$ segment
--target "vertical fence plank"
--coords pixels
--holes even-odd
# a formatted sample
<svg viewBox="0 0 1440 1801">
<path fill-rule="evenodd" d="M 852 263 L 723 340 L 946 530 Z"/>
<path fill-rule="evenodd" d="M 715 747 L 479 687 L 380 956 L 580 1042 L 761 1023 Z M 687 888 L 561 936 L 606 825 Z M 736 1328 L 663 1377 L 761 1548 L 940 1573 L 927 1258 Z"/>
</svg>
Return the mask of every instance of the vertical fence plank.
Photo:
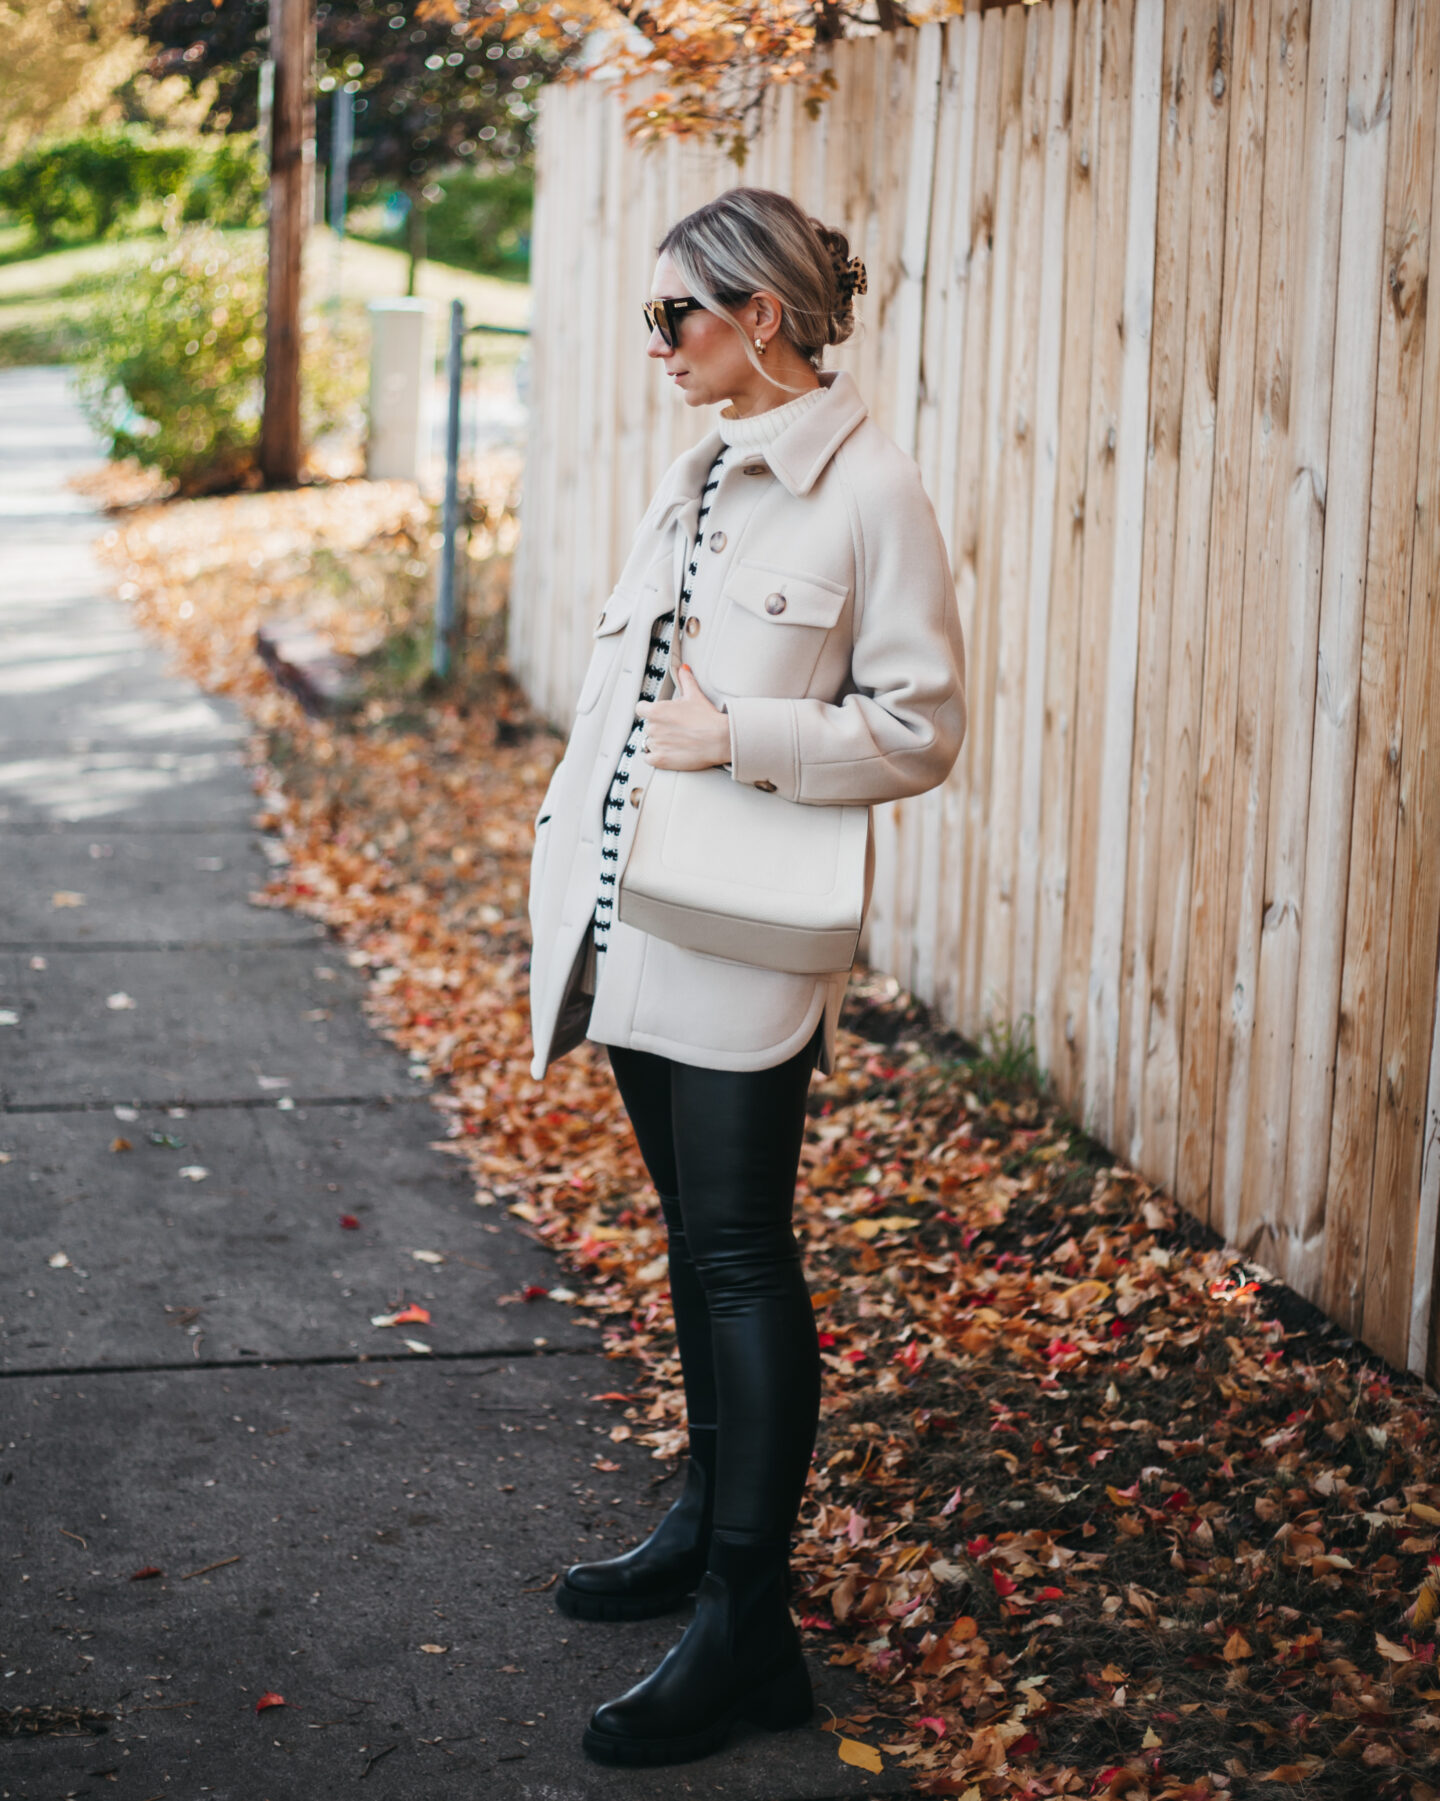
<svg viewBox="0 0 1440 1801">
<path fill-rule="evenodd" d="M 961 383 L 965 404 L 956 472 L 954 567 L 961 622 L 967 648 L 968 728 L 952 780 L 957 784 L 962 825 L 956 836 L 954 881 L 955 931 L 952 951 L 957 1023 L 962 1031 L 977 1032 L 981 1023 L 969 979 L 965 933 L 968 925 L 966 873 L 973 859 L 972 840 L 984 825 L 976 771 L 983 720 L 976 718 L 977 700 L 983 706 L 978 670 L 983 608 L 992 603 L 979 581 L 982 524 L 981 493 L 987 358 L 987 330 L 990 311 L 1003 30 L 1001 12 L 993 10 L 980 15 L 974 175 L 969 211 L 967 277 L 965 285 L 964 362 Z"/>
<path fill-rule="evenodd" d="M 637 169 L 629 156 L 624 157 L 621 210 L 615 224 L 621 247 L 619 318 L 615 355 L 621 370 L 615 480 L 616 563 L 611 576 L 616 575 L 647 506 L 651 490 L 647 485 L 649 395 L 656 384 L 654 362 L 646 353 L 648 334 L 640 308 L 650 292 L 656 234 L 652 229 L 656 163 L 654 154 L 645 156 Z M 615 126 L 623 130 L 623 114 Z"/>
<path fill-rule="evenodd" d="M 1125 323 L 1135 0 L 1102 7 L 1101 101 L 1095 223 L 1096 253 L 1092 330 L 1088 463 L 1084 495 L 1085 542 L 1078 651 L 1073 780 L 1061 988 L 1062 1026 L 1068 1089 L 1079 1097 L 1087 1125 L 1094 1114 L 1086 1087 L 1086 1027 L 1091 989 L 1109 644 L 1120 497 L 1117 472 L 1127 354 Z"/>
<path fill-rule="evenodd" d="M 856 226 L 849 234 L 852 253 L 860 253 L 877 278 L 869 284 L 867 327 L 859 340 L 853 372 L 877 424 L 890 433 L 896 408 L 891 375 L 895 361 L 895 307 L 901 285 L 897 262 L 904 208 L 896 188 L 897 171 L 905 168 L 904 139 L 892 122 L 907 116 L 904 98 L 912 63 L 910 42 L 898 47 L 892 34 L 881 34 L 886 40 L 867 61 L 873 84 L 867 111 L 855 123 L 867 155 L 854 172 L 857 184 L 851 214 Z M 901 804 L 891 803 L 874 809 L 875 873 L 867 936 L 868 959 L 894 971 L 903 955 L 905 926 L 898 887 L 901 857 Z"/>
<path fill-rule="evenodd" d="M 1185 982 L 1189 945 L 1191 888 L 1216 447 L 1232 106 L 1234 87 L 1235 0 L 1214 0 L 1197 9 L 1195 29 L 1203 35 L 1202 83 L 1197 102 L 1189 237 L 1183 386 L 1165 709 L 1167 747 L 1164 761 L 1145 1028 L 1139 1132 L 1147 1169 L 1168 1186 L 1173 1185 L 1177 1154 Z"/>
<path fill-rule="evenodd" d="M 1322 1305 L 1397 1365 L 1408 1355 L 1417 1198 L 1414 1183 L 1398 1188 L 1377 1162 L 1379 1118 L 1392 1091 L 1381 1058 L 1388 963 L 1405 960 L 1408 899 L 1395 894 L 1405 721 L 1405 654 L 1414 595 L 1412 573 L 1427 344 L 1440 322 L 1427 323 L 1426 284 L 1432 257 L 1430 230 L 1436 137 L 1435 98 L 1440 66 L 1440 9 L 1435 0 L 1397 0 L 1385 228 L 1385 301 L 1381 314 L 1374 463 L 1355 772 L 1355 795 L 1326 1213 Z"/>
<path fill-rule="evenodd" d="M 918 463 L 919 427 L 932 204 L 936 176 L 941 74 L 944 55 L 943 27 L 937 22 L 920 27 L 915 36 L 911 78 L 911 131 L 904 203 L 904 225 L 899 256 L 900 286 L 895 309 L 895 439 Z M 928 822 L 925 804 L 918 797 L 905 803 L 901 812 L 895 890 L 898 939 L 893 970 L 912 988 L 921 945 L 933 944 L 935 913 L 934 879 L 927 880 Z"/>
<path fill-rule="evenodd" d="M 1375 417 L 1377 362 L 1384 253 L 1385 192 L 1392 76 L 1393 0 L 1357 0 L 1352 12 L 1328 490 L 1320 600 L 1319 653 L 1283 1222 L 1276 1271 L 1303 1292 L 1320 1277 L 1350 838 Z"/>
<path fill-rule="evenodd" d="M 1246 526 L 1268 71 L 1270 4 L 1264 3 L 1236 11 L 1224 277 L 1207 604 L 1183 1019 L 1179 1129 L 1175 1185 L 1178 1198 L 1202 1219 L 1208 1219 L 1212 1113 L 1218 1021 L 1217 981 L 1223 940 L 1230 777 L 1233 757 Z"/>
<path fill-rule="evenodd" d="M 973 138 L 964 128 L 974 120 L 964 109 L 965 35 L 959 20 L 941 26 L 936 123 L 922 318 L 921 357 L 917 383 L 916 461 L 949 548 L 951 541 L 948 519 L 941 511 L 946 492 L 947 450 L 943 435 L 956 424 L 943 403 L 947 395 L 947 352 L 952 318 L 963 318 L 963 308 L 954 304 L 955 289 L 963 276 L 955 271 L 956 231 L 963 228 L 963 217 L 957 210 L 957 194 L 968 191 Z M 940 953 L 948 910 L 942 875 L 947 784 L 940 784 L 915 802 L 922 845 L 916 879 L 917 930 L 905 979 L 922 1000 L 943 1005 L 939 979 Z M 953 375 L 953 387 L 958 389 L 958 364 Z M 953 504 L 953 474 L 948 483 Z"/>
<path fill-rule="evenodd" d="M 1301 233 L 1309 0 L 1272 8 L 1252 427 L 1234 749 L 1228 809 L 1229 841 L 1220 968 L 1216 984 L 1218 1033 L 1211 1154 L 1210 1219 L 1221 1234 L 1266 1259 L 1270 1250 L 1252 1237 L 1264 1214 L 1262 1197 L 1244 1194 L 1243 1176 L 1262 913 L 1272 749 L 1274 669 L 1279 639 L 1283 500 L 1291 469 L 1290 418 L 1293 389 L 1295 301 L 1293 285 Z"/>
<path fill-rule="evenodd" d="M 909 105 L 894 116 L 911 120 L 908 144 L 903 133 L 895 133 L 895 180 L 904 179 L 891 204 L 902 225 L 896 261 L 897 284 L 884 337 L 891 348 L 887 381 L 894 395 L 894 438 L 912 457 L 916 452 L 927 253 L 936 152 L 942 41 L 939 24 L 925 26 L 906 40 L 905 87 Z M 894 809 L 891 951 L 887 966 L 903 980 L 910 980 L 917 946 L 933 930 L 933 916 L 920 911 L 920 868 L 924 847 L 924 817 L 919 800 L 898 803 Z"/>
<path fill-rule="evenodd" d="M 1094 311 L 1102 17 L 1100 0 L 1077 0 L 1072 50 L 1071 119 L 1058 462 L 1046 661 L 1046 683 L 1041 773 L 1040 884 L 1035 957 L 1035 1045 L 1040 1066 L 1051 1074 L 1067 1104 L 1075 1105 L 1074 1066 L 1065 1040 L 1065 1012 L 1061 994 L 1070 847 L 1080 607 L 1084 576 L 1085 502 L 1088 469 L 1092 323 Z"/>
<path fill-rule="evenodd" d="M 970 437 L 967 341 L 973 256 L 975 247 L 977 128 L 980 114 L 981 23 L 978 11 L 948 25 L 961 67 L 956 99 L 956 170 L 947 261 L 937 425 L 939 440 L 938 474 L 932 496 L 949 551 L 968 662 L 973 628 L 973 585 L 965 583 L 964 515 L 960 508 L 960 465 L 963 446 Z M 937 877 L 939 892 L 932 979 L 934 998 L 948 1020 L 962 1019 L 959 942 L 962 857 L 968 821 L 966 806 L 968 752 L 964 745 L 953 771 L 937 792 L 941 836 Z"/>
<path fill-rule="evenodd" d="M 1440 1312 L 1433 1305 L 1437 1225 L 1440 1221 L 1440 1008 L 1436 1001 L 1436 971 L 1440 958 L 1440 649 L 1440 320 L 1427 315 L 1415 546 L 1404 673 L 1404 711 L 1400 747 L 1400 785 L 1393 916 L 1391 923 L 1375 1168 L 1375 1196 L 1419 1193 L 1406 1366 L 1434 1385 L 1440 1365 L 1434 1350 L 1440 1331 Z M 1430 214 L 1430 293 L 1440 272 L 1440 140 L 1437 136 Z M 1428 1096 L 1423 1069 L 1433 1032 Z"/>
<path fill-rule="evenodd" d="M 966 39 L 960 19 L 941 25 L 934 147 L 924 284 L 921 302 L 920 364 L 918 369 L 914 455 L 946 542 L 950 542 L 949 517 L 942 509 L 942 473 L 945 451 L 942 411 L 947 381 L 946 352 L 952 295 L 961 277 L 954 268 L 958 232 L 957 193 L 968 179 L 970 146 L 962 129 Z"/>
<path fill-rule="evenodd" d="M 1196 107 L 1204 107 L 1209 70 L 1205 43 L 1209 6 L 1171 0 L 1166 12 L 1162 68 L 1162 114 L 1156 207 L 1155 286 L 1151 346 L 1148 444 L 1130 804 L 1130 839 L 1126 868 L 1114 1108 L 1116 1141 L 1133 1161 L 1140 1155 L 1145 1023 L 1149 1000 L 1155 888 L 1166 741 L 1166 710 L 1182 412 L 1185 375 L 1186 307 Z"/>
<path fill-rule="evenodd" d="M 995 656 L 991 711 L 991 772 L 988 784 L 988 855 L 980 921 L 982 972 L 998 1018 L 1014 1018 L 1014 915 L 1029 584 L 1040 295 L 1050 37 L 1043 8 L 1033 7 L 1026 14 L 1019 115 L 1014 128 L 1016 166 L 1009 297 L 1005 303 L 1010 337 L 998 421 L 998 506 L 995 519 Z"/>
<path fill-rule="evenodd" d="M 634 364 L 644 362 L 643 346 L 622 329 L 631 312 L 631 270 L 627 263 L 625 225 L 630 212 L 625 180 L 626 166 L 623 120 L 619 107 L 598 108 L 597 135 L 603 148 L 603 207 L 605 238 L 599 257 L 601 292 L 595 296 L 597 366 L 594 383 L 597 399 L 596 456 L 590 472 L 597 493 L 592 543 L 594 611 L 597 615 L 623 561 L 628 537 L 621 518 L 621 481 L 622 395 Z M 583 682 L 584 656 L 589 650 L 588 635 L 582 631 L 578 636 L 584 650 L 574 679 Z"/>
<path fill-rule="evenodd" d="M 924 25 L 915 35 L 911 75 L 910 141 L 904 193 L 904 219 L 899 258 L 898 290 L 893 305 L 893 330 L 896 346 L 894 439 L 911 456 L 917 455 L 923 331 L 932 193 L 935 176 L 943 39 L 940 24 Z"/>
<path fill-rule="evenodd" d="M 995 752 L 994 727 L 999 635 L 1007 597 L 1001 590 L 1000 523 L 1004 466 L 1006 374 L 1011 343 L 1015 227 L 1022 121 L 1026 14 L 1020 6 L 1008 6 L 1000 14 L 1002 36 L 998 92 L 997 149 L 988 302 L 984 331 L 983 409 L 974 426 L 980 441 L 976 490 L 978 501 L 975 572 L 977 584 L 973 646 L 968 666 L 970 712 L 969 825 L 965 850 L 961 910 L 962 982 L 977 1029 L 992 1017 L 1003 1016 L 1003 1001 L 983 960 L 984 902 L 992 845 L 992 785 Z"/>
<path fill-rule="evenodd" d="M 1119 991 L 1129 833 L 1130 771 L 1133 753 L 1148 440 L 1147 428 L 1154 279 L 1164 0 L 1138 0 L 1135 12 L 1130 87 L 1131 106 L 1121 326 L 1123 349 L 1115 413 L 1114 548 L 1107 612 L 1103 723 L 1099 747 L 1094 894 L 1086 1032 L 1086 1114 L 1091 1127 L 1113 1142 L 1115 1085 L 1119 1032 Z"/>
<path fill-rule="evenodd" d="M 1055 0 L 1049 10 L 1050 47 L 1043 128 L 1043 195 L 1040 233 L 1035 392 L 1032 433 L 1034 462 L 1028 527 L 1030 543 L 1026 601 L 1025 664 L 1021 707 L 1011 1010 L 1018 1025 L 1029 1019 L 1032 1039 L 1035 1033 L 1035 971 L 1043 791 L 1042 770 L 1056 499 L 1060 459 L 1061 356 L 1065 315 L 1066 207 L 1069 171 L 1073 14 L 1068 0 Z"/>
<path fill-rule="evenodd" d="M 549 288 L 548 240 L 553 218 L 548 175 L 548 139 L 553 125 L 553 88 L 541 98 L 535 118 L 535 204 L 530 249 L 532 290 L 528 355 L 529 411 L 526 435 L 527 448 L 520 513 L 521 530 L 511 562 L 511 602 L 506 611 L 506 656 L 511 671 L 532 694 L 536 693 L 532 648 L 537 622 L 543 611 L 539 603 L 542 573 L 536 551 L 540 536 L 541 521 L 540 472 L 549 468 L 548 411 L 539 409 L 535 389 L 536 368 L 548 349 L 548 331 L 542 347 L 537 310 Z"/>
<path fill-rule="evenodd" d="M 1242 1187 L 1248 1203 L 1278 1218 L 1284 1183 L 1306 845 L 1333 372 L 1350 19 L 1350 0 L 1315 1 L 1311 15 L 1291 395 L 1289 478 L 1282 502 L 1278 637 L 1272 698 L 1272 748 L 1266 860 Z"/>
</svg>

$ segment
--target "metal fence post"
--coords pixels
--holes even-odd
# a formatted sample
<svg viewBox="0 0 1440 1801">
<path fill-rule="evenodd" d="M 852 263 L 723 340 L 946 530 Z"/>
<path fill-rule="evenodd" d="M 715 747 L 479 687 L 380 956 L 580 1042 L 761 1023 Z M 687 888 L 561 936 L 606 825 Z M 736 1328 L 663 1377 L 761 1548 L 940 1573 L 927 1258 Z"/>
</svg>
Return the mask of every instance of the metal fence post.
<svg viewBox="0 0 1440 1801">
<path fill-rule="evenodd" d="M 451 304 L 450 333 L 447 367 L 449 388 L 446 442 L 446 464 L 442 527 L 443 539 L 437 585 L 434 625 L 433 670 L 436 680 L 447 680 L 451 672 L 455 626 L 455 568 L 458 519 L 458 476 L 465 328 L 463 303 L 456 298 Z"/>
</svg>

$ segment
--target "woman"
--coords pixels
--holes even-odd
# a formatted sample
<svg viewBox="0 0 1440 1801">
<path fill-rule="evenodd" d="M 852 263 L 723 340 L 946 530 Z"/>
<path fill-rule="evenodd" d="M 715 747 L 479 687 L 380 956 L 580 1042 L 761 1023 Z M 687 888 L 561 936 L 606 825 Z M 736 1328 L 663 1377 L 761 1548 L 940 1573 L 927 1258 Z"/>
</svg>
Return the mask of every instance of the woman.
<svg viewBox="0 0 1440 1801">
<path fill-rule="evenodd" d="M 847 339 L 865 271 L 845 240 L 775 191 L 740 186 L 681 219 L 662 239 L 646 312 L 648 351 L 692 408 L 730 402 L 710 434 L 672 464 L 639 526 L 628 560 L 600 618 L 570 740 L 537 817 L 531 888 L 533 1076 L 586 1037 L 603 1044 L 663 1210 L 690 1437 L 684 1492 L 649 1538 L 625 1557 L 571 1567 L 556 1592 L 565 1613 L 594 1620 L 639 1619 L 697 1601 L 685 1635 L 646 1679 L 593 1714 L 584 1745 L 597 1760 L 626 1764 L 671 1763 L 713 1751 L 740 1716 L 781 1728 L 811 1716 L 810 1684 L 787 1599 L 789 1542 L 811 1460 L 821 1387 L 816 1331 L 790 1220 L 811 1070 L 833 1068 L 837 1019 L 848 975 L 803 976 L 690 952 L 625 924 L 615 907 L 648 769 L 727 768 L 734 779 L 809 804 L 879 803 L 933 788 L 951 770 L 965 730 L 964 651 L 948 554 L 914 462 L 877 428 L 848 373 L 820 370 L 824 346 Z"/>
</svg>

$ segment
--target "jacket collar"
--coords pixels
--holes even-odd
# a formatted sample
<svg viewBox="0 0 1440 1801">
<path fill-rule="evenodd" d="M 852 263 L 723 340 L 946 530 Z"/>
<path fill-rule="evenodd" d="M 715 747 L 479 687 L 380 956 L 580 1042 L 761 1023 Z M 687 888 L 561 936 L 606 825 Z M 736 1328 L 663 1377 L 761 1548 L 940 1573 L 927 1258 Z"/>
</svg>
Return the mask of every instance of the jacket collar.
<svg viewBox="0 0 1440 1801">
<path fill-rule="evenodd" d="M 819 371 L 819 382 L 826 391 L 823 398 L 796 418 L 775 440 L 747 451 L 746 460 L 763 459 L 792 496 L 807 495 L 840 444 L 868 414 L 868 408 L 848 370 Z M 677 512 L 693 502 L 697 506 L 705 477 L 723 441 L 718 428 L 714 428 L 672 466 L 669 488 L 656 527 L 664 530 Z"/>
</svg>

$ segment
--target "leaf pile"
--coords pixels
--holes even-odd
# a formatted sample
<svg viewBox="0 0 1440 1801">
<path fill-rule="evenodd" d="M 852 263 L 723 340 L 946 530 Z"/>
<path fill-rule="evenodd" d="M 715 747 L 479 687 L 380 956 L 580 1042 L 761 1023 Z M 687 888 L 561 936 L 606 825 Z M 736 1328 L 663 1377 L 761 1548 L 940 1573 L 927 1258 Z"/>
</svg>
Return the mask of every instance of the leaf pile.
<svg viewBox="0 0 1440 1801">
<path fill-rule="evenodd" d="M 870 1679 L 870 1705 L 835 1726 L 842 1758 L 901 1757 L 921 1793 L 967 1797 L 1097 1795 L 1198 1800 L 1299 1784 L 1307 1796 L 1435 1798 L 1440 1772 L 1435 1623 L 1440 1586 L 1436 1395 L 1368 1354 L 1069 1126 L 1003 1040 L 982 1051 L 935 1027 L 892 981 L 856 972 L 834 1074 L 813 1086 L 797 1203 L 826 1371 L 821 1434 L 795 1560 L 808 1642 Z M 383 619 L 390 534 L 408 530 L 401 500 L 355 484 L 306 493 L 175 504 L 138 514 L 111 545 L 142 620 L 170 635 L 191 674 L 239 694 L 269 735 L 262 823 L 280 835 L 282 866 L 261 900 L 325 920 L 368 972 L 374 1021 L 443 1084 L 449 1148 L 472 1164 L 481 1206 L 500 1207 L 555 1252 L 569 1276 L 565 1297 L 603 1323 L 609 1354 L 635 1360 L 612 1434 L 670 1460 L 684 1449 L 684 1420 L 666 1284 L 663 1226 L 601 1051 L 585 1044 L 536 1085 L 528 1075 L 526 886 L 533 817 L 562 743 L 494 672 L 440 705 L 374 700 L 348 728 L 309 720 L 259 679 L 249 653 L 257 611 L 286 599 L 321 546 L 353 570 L 353 614 L 367 630 Z"/>
</svg>

